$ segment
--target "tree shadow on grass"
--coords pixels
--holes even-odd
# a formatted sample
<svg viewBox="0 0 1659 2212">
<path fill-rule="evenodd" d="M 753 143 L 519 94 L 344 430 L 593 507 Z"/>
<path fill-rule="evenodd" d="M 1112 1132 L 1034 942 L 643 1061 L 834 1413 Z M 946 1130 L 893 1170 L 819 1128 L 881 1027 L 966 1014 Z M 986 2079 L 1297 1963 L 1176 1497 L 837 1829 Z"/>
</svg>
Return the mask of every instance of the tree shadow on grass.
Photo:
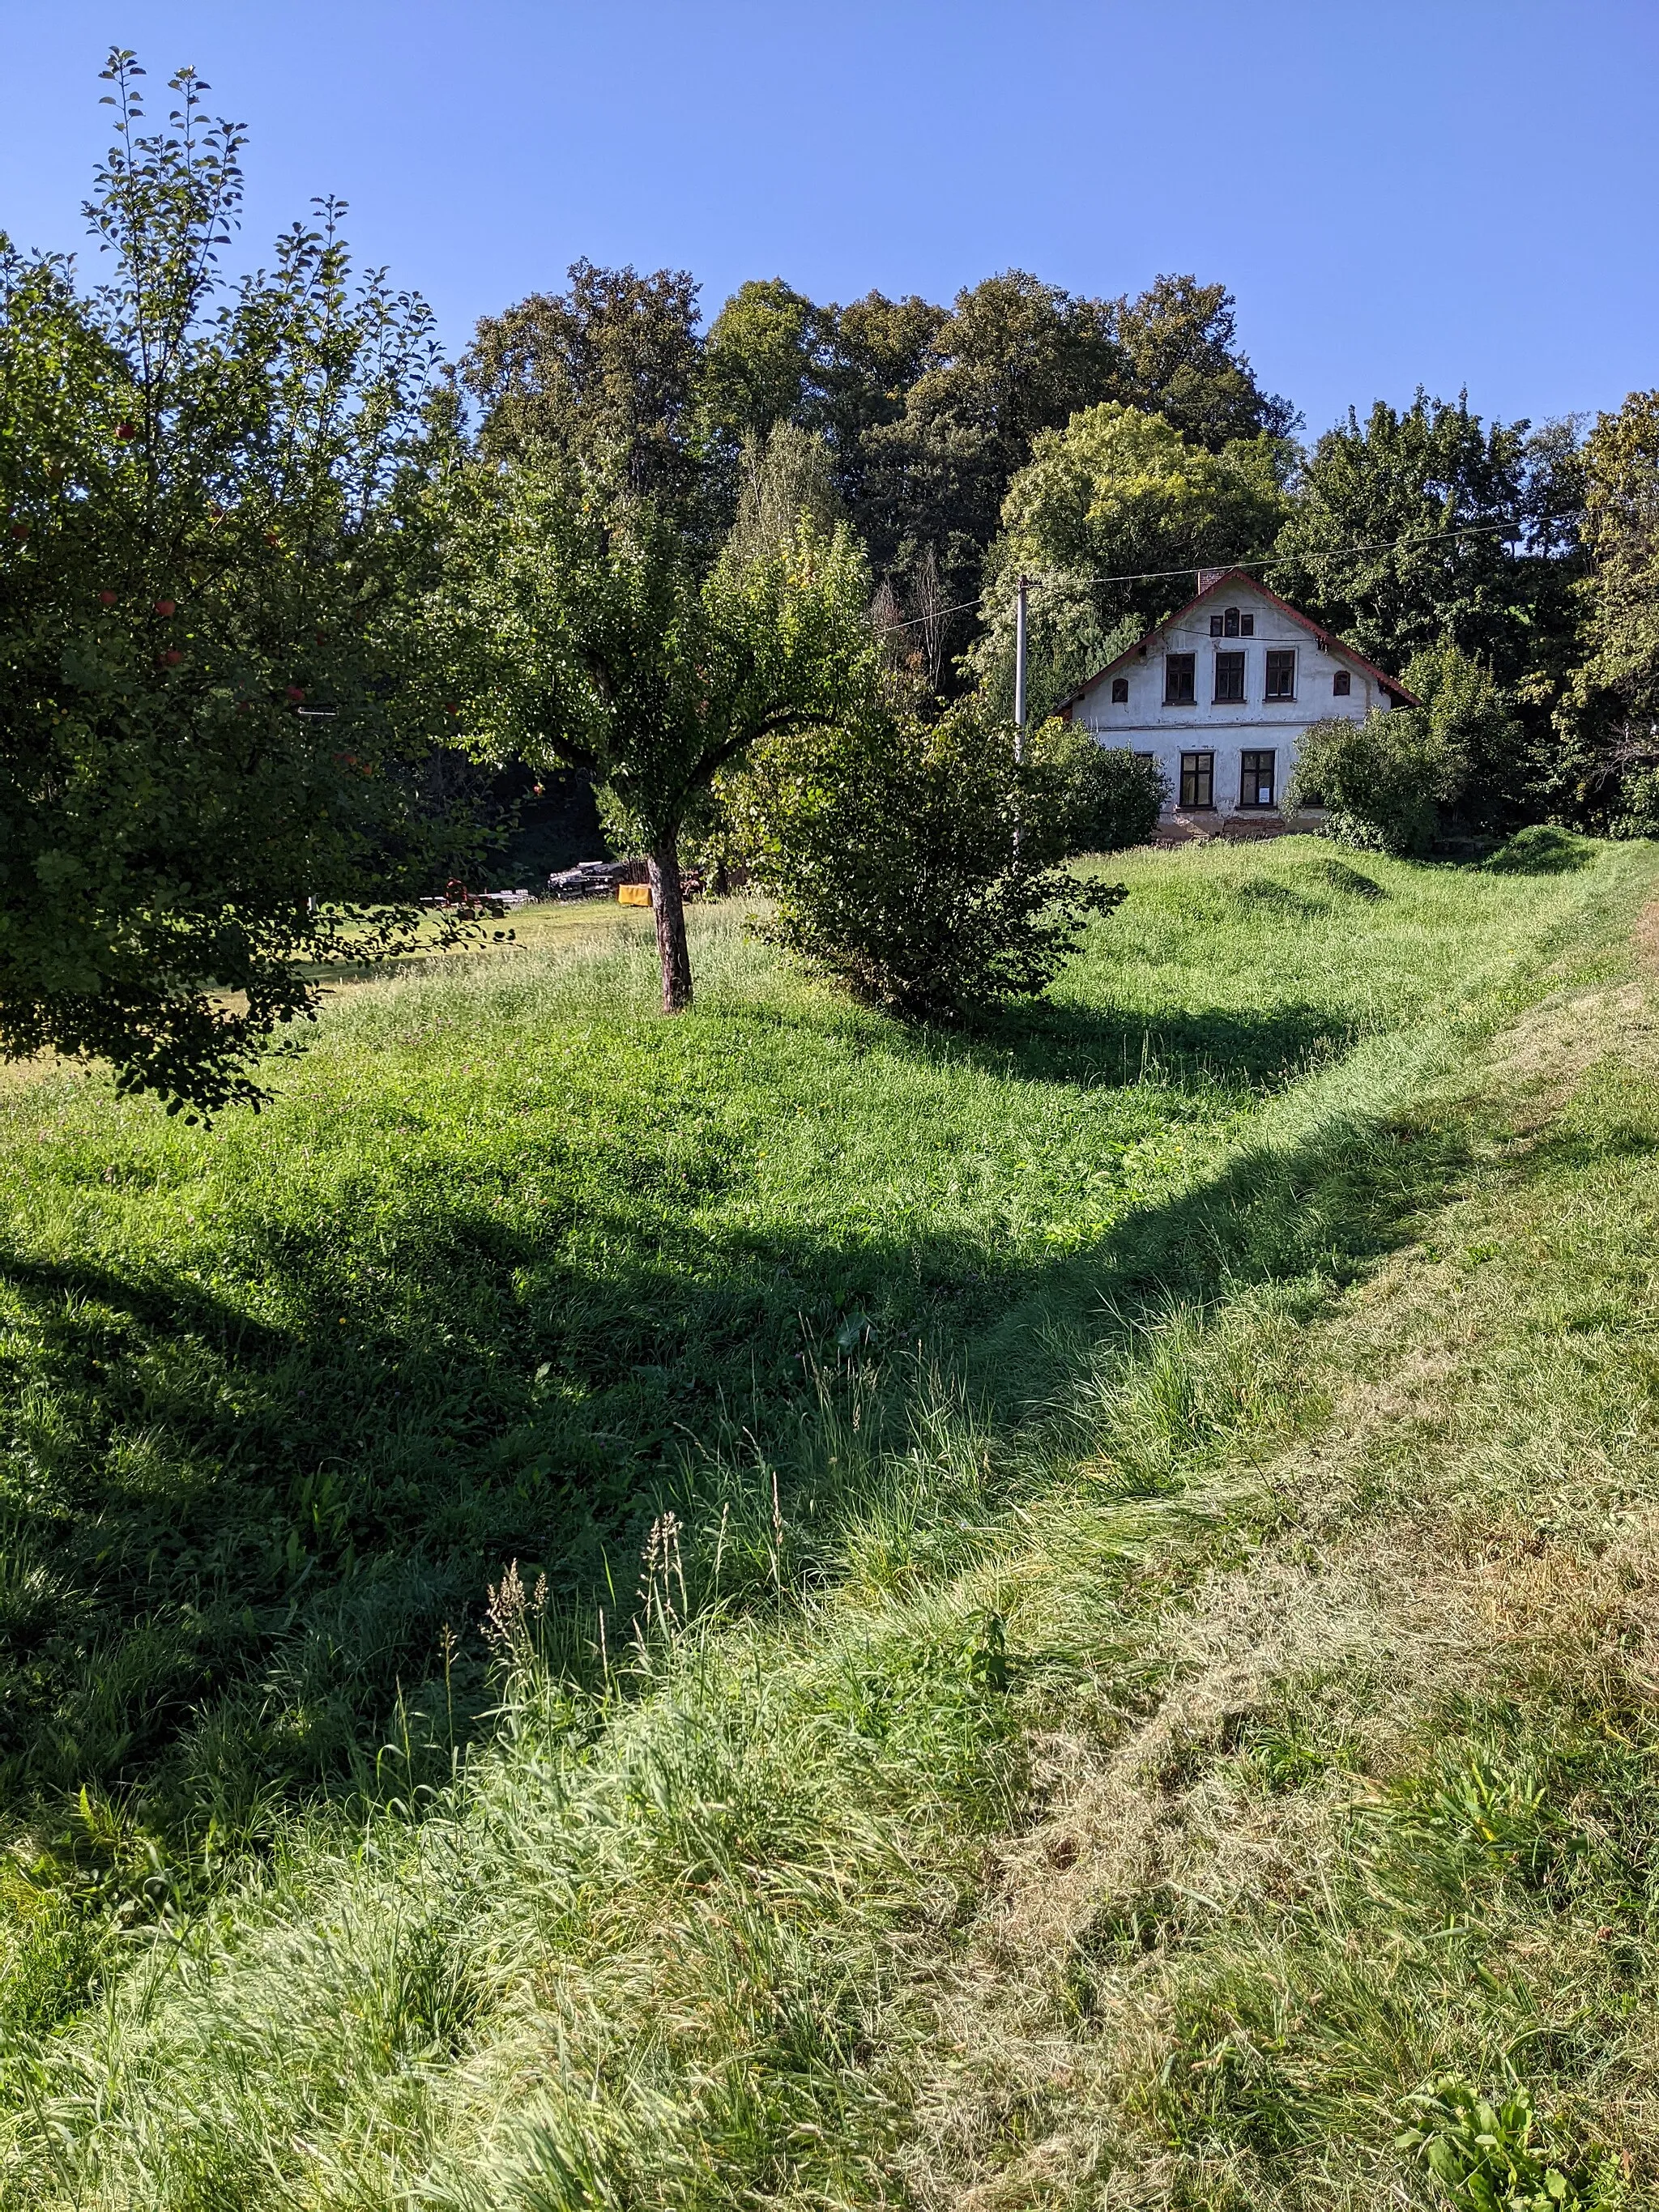
<svg viewBox="0 0 1659 2212">
<path fill-rule="evenodd" d="M 603 1601 L 626 1618 L 643 1529 L 667 1500 L 692 1512 L 711 1453 L 798 1480 L 793 1518 L 816 1522 L 824 1559 L 836 1548 L 823 1425 L 850 1419 L 867 1352 L 925 1346 L 933 1361 L 886 1358 L 880 1389 L 889 1434 L 898 1439 L 943 1367 L 970 1372 L 993 1424 L 1016 1430 L 1033 1401 L 1058 1395 L 1092 1343 L 1179 1297 L 1203 1300 L 1251 1283 L 1352 1272 L 1393 1243 L 1463 1168 L 1456 1134 L 1437 1123 L 1333 1117 L 1287 1150 L 1261 1145 L 1230 1153 L 1213 1178 L 1133 1213 L 1088 1249 L 1042 1266 L 999 1266 L 980 1239 L 923 1234 L 845 1243 L 685 1224 L 678 1243 L 625 1216 L 599 1224 L 605 1265 L 575 1263 L 534 1225 L 502 1219 L 472 1192 L 401 1255 L 377 1232 L 395 1304 L 349 1279 L 333 1229 L 272 1233 L 244 1261 L 276 1322 L 181 1279 L 0 1255 L 12 1316 L 12 1477 L 0 1495 L 0 1800 L 15 1809 L 79 1789 L 132 1793 L 161 1824 L 238 1823 L 270 1796 L 360 1788 L 387 1730 L 416 1719 L 439 1749 L 470 1730 L 485 1702 L 476 1620 L 485 1589 L 515 1557 L 578 1612 Z M 1039 1065 L 1112 1063 L 1111 1025 L 1055 1013 L 1010 1047 Z M 1258 1069 L 1279 1068 L 1333 1031 L 1297 1013 L 1243 1043 Z"/>
<path fill-rule="evenodd" d="M 1219 1087 L 1264 1093 L 1279 1089 L 1352 1047 L 1360 1027 L 1309 1002 L 1243 1012 L 1217 1007 L 1161 1012 L 1157 1018 L 1045 999 L 1005 1012 L 968 1030 L 917 1032 L 924 1048 L 1026 1079 L 1090 1088 L 1126 1086 L 1153 1074 L 1178 1086 Z"/>
</svg>

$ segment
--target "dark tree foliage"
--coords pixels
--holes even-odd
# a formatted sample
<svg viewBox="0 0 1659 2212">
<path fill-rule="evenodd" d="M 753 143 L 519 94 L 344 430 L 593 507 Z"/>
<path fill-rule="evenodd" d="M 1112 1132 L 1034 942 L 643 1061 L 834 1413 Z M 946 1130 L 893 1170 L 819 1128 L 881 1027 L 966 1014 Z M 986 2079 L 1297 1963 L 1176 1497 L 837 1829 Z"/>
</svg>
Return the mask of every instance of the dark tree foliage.
<svg viewBox="0 0 1659 2212">
<path fill-rule="evenodd" d="M 780 279 L 741 287 L 710 331 L 702 374 L 705 447 L 728 506 L 735 495 L 735 458 L 743 441 L 785 419 L 822 434 L 831 455 L 841 498 L 894 598 L 895 619 L 929 633 L 923 660 L 939 670 L 973 633 L 973 602 L 1010 483 L 1030 457 L 1034 438 L 1103 400 L 1162 412 L 1195 447 L 1217 452 L 1237 440 L 1284 436 L 1296 419 L 1287 404 L 1262 392 L 1236 343 L 1232 297 L 1221 287 L 1170 275 L 1134 300 L 1077 297 L 1017 270 L 963 290 L 949 312 L 915 296 L 896 301 L 874 292 L 845 307 L 816 305 Z"/>
<path fill-rule="evenodd" d="M 1620 834 L 1654 834 L 1644 825 L 1655 819 L 1655 763 L 1659 762 L 1659 392 L 1631 392 L 1619 411 L 1601 416 L 1584 446 L 1583 459 L 1586 483 L 1585 541 L 1591 566 L 1579 595 L 1584 623 L 1583 656 L 1556 718 L 1561 800 L 1594 822 L 1611 818 Z"/>
<path fill-rule="evenodd" d="M 1218 452 L 1234 441 L 1288 437 L 1302 419 L 1289 400 L 1261 392 L 1247 358 L 1236 346 L 1235 300 L 1222 284 L 1200 285 L 1193 276 L 1164 275 L 1135 300 L 1115 302 L 1115 331 L 1123 353 L 1125 403 L 1162 416 L 1194 443 Z"/>
<path fill-rule="evenodd" d="M 1416 652 L 1449 642 L 1487 665 L 1501 684 L 1546 710 L 1558 695 L 1574 648 L 1573 585 L 1582 568 L 1577 544 L 1583 486 L 1571 437 L 1555 426 L 1533 434 L 1527 422 L 1486 425 L 1466 404 L 1431 401 L 1420 390 L 1410 408 L 1400 412 L 1379 400 L 1363 425 L 1355 415 L 1317 441 L 1277 544 L 1284 557 L 1267 580 L 1385 667 L 1398 672 Z"/>
<path fill-rule="evenodd" d="M 535 294 L 497 316 L 481 319 L 462 368 L 465 382 L 483 409 L 481 435 L 485 452 L 497 458 L 519 458 L 544 450 L 566 455 L 614 494 L 684 506 L 696 494 L 702 475 L 694 444 L 696 398 L 702 353 L 697 330 L 697 285 L 688 272 L 664 270 L 643 276 L 630 267 L 606 270 L 581 258 L 568 268 L 569 289 L 559 295 Z"/>
<path fill-rule="evenodd" d="M 954 599 L 975 589 L 984 550 L 994 537 L 1007 484 L 1026 459 L 1037 431 L 1064 423 L 1074 411 L 1117 392 L 1121 356 L 1113 336 L 1110 302 L 1073 297 L 1024 272 L 1012 270 L 963 292 L 933 339 L 922 372 L 908 390 L 901 417 L 867 434 L 866 443 L 884 495 L 884 526 L 871 552 L 878 565 L 908 572 L 925 544 L 933 545 Z"/>
<path fill-rule="evenodd" d="M 120 1084 L 201 1110 L 263 1095 L 248 1069 L 276 1026 L 309 1012 L 318 994 L 293 963 L 373 954 L 405 942 L 414 913 L 384 904 L 343 921 L 338 904 L 426 886 L 436 856 L 418 793 L 419 763 L 446 724 L 416 619 L 431 555 L 424 487 L 445 441 L 429 421 L 435 358 L 427 309 L 373 277 L 355 285 L 332 206 L 279 241 L 274 267 L 228 290 L 217 269 L 241 206 L 240 131 L 204 118 L 201 80 L 180 71 L 169 127 L 144 133 L 140 67 L 122 51 L 107 66 L 118 132 L 87 214 L 109 261 L 107 282 L 88 297 L 66 264 L 0 250 L 0 1050 L 19 1055 L 46 1048 L 108 1060 Z"/>
</svg>

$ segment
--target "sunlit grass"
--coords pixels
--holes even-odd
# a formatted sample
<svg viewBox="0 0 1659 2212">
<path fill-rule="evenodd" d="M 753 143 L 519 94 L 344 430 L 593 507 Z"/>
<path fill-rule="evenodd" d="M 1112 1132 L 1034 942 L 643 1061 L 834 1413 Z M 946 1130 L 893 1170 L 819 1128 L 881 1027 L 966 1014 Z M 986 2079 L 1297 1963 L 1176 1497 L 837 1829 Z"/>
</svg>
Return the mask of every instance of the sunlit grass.
<svg viewBox="0 0 1659 2212">
<path fill-rule="evenodd" d="M 1575 1250 L 1585 1206 L 1605 1206 L 1605 1144 L 1537 1200 L 1547 1261 L 1461 1210 L 1500 1175 L 1508 1139 L 1485 1107 L 1420 1104 L 1510 1012 L 1624 971 L 1626 932 L 1653 869 L 1633 848 L 1548 879 L 1349 861 L 1291 842 L 1116 863 L 1134 892 L 1041 1007 L 968 1035 L 908 1035 L 790 976 L 719 912 L 699 918 L 700 1011 L 660 1021 L 649 936 L 632 925 L 554 957 L 511 951 L 343 994 L 266 1117 L 198 1133 L 57 1076 L 0 1104 L 15 1183 L 8 1243 L 7 1777 L 15 1818 L 58 1850 L 10 1890 L 16 2190 L 44 2203 L 940 2203 L 1040 2149 L 1067 2192 L 994 2201 L 1091 2203 L 1101 2158 L 1179 2148 L 1217 2203 L 1279 2204 L 1339 2093 L 1310 2075 L 1274 2093 L 1291 2118 L 1233 2121 L 1214 2020 L 1249 2014 L 1298 1936 L 1224 1869 L 1212 1971 L 1169 1882 L 1207 1896 L 1202 1805 L 1270 1802 L 1373 1760 L 1362 1689 L 1328 1693 L 1267 1643 L 1256 1679 L 1205 1592 L 1302 1526 L 1337 1559 L 1346 1528 L 1414 1512 L 1413 1460 L 1383 1422 L 1352 1465 L 1293 1467 L 1311 1438 L 1342 1436 L 1353 1373 L 1411 1374 L 1433 1337 L 1434 1303 L 1366 1335 L 1366 1282 L 1431 1213 L 1516 1257 L 1488 1328 L 1516 1376 L 1559 1297 L 1624 1328 Z M 1565 1390 L 1534 1364 L 1512 1449 L 1584 1455 L 1607 1423 L 1629 1435 L 1629 1392 Z M 1099 1940 L 1061 1910 L 1093 1776 L 1122 1796 Z M 1195 1807 L 1192 1863 L 1128 1860 L 1141 1785 L 1110 1762 L 1146 1728 L 1152 1802 Z M 1504 1461 L 1474 1417 L 1435 1494 L 1504 1512 Z M 1050 1826 L 1050 1872 L 988 1893 L 983 1852 Z M 1401 2062 L 1375 2042 L 1351 2132 L 1375 2147 Z M 1455 1758 L 1413 1797 L 1413 1752 L 1394 1749 L 1402 1820 L 1460 1785 Z M 483 1592 L 516 1557 L 528 1601 L 483 1636 Z M 1389 1743 L 1448 1727 L 1428 1680 Z M 1162 2028 L 1123 2027 L 1168 1954 Z M 119 1924 L 173 1931 L 115 1974 Z M 1242 1686 L 1200 1697 L 1207 1632 Z M 1498 1385 L 1478 1362 L 1456 1389 L 1482 1406 Z M 1458 2033 L 1427 2023 L 1420 2047 L 1449 2063 Z M 1094 2146 L 1066 2131 L 1085 2081 Z"/>
</svg>

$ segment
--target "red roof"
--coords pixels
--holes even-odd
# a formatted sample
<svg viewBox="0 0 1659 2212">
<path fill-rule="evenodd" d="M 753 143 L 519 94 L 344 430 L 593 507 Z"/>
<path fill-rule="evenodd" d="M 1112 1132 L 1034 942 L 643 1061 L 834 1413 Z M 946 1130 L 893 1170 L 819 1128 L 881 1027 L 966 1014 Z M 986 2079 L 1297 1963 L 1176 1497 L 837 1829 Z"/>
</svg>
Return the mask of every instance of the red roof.
<svg viewBox="0 0 1659 2212">
<path fill-rule="evenodd" d="M 1259 592 L 1324 644 L 1336 646 L 1353 663 L 1376 680 L 1389 693 L 1409 706 L 1419 707 L 1423 703 L 1396 678 L 1380 669 L 1332 631 L 1325 629 L 1243 568 L 1230 568 L 1215 574 L 1215 580 L 1180 608 L 1142 635 L 1141 638 L 1060 701 L 1054 710 L 1057 714 L 1069 708 L 1098 683 L 1143 652 L 1148 639 L 1179 621 L 1224 589 L 1243 582 Z"/>
</svg>

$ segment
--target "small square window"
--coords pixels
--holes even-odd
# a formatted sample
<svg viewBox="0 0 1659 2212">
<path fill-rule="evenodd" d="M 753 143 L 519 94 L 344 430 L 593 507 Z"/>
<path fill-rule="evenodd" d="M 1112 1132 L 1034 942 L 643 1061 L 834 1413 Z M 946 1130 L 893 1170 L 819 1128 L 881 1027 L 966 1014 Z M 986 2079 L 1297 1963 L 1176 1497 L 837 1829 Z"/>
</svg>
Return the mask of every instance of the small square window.
<svg viewBox="0 0 1659 2212">
<path fill-rule="evenodd" d="M 1194 704 L 1195 655 L 1190 653 L 1170 653 L 1165 655 L 1166 681 L 1164 700 L 1169 704 Z"/>
<path fill-rule="evenodd" d="M 1346 670 L 1337 670 L 1333 676 L 1333 694 L 1336 696 L 1345 697 L 1351 696 L 1351 673 Z"/>
<path fill-rule="evenodd" d="M 1213 751 L 1184 752 L 1181 757 L 1180 802 L 1182 806 L 1200 810 L 1211 810 L 1213 806 Z"/>
<path fill-rule="evenodd" d="M 1118 677 L 1112 680 L 1110 694 L 1111 702 L 1115 704 L 1127 704 L 1129 694 L 1128 683 L 1127 678 Z"/>
<path fill-rule="evenodd" d="M 1215 654 L 1214 702 L 1218 703 L 1242 702 L 1245 697 L 1245 669 L 1246 657 L 1243 651 L 1223 651 Z"/>
<path fill-rule="evenodd" d="M 1246 808 L 1272 808 L 1275 800 L 1275 753 L 1270 750 L 1246 750 L 1241 753 L 1241 779 L 1240 805 Z"/>
<path fill-rule="evenodd" d="M 1266 677 L 1263 696 L 1269 701 L 1287 701 L 1295 699 L 1296 655 L 1294 649 L 1268 651 L 1266 655 Z"/>
</svg>

